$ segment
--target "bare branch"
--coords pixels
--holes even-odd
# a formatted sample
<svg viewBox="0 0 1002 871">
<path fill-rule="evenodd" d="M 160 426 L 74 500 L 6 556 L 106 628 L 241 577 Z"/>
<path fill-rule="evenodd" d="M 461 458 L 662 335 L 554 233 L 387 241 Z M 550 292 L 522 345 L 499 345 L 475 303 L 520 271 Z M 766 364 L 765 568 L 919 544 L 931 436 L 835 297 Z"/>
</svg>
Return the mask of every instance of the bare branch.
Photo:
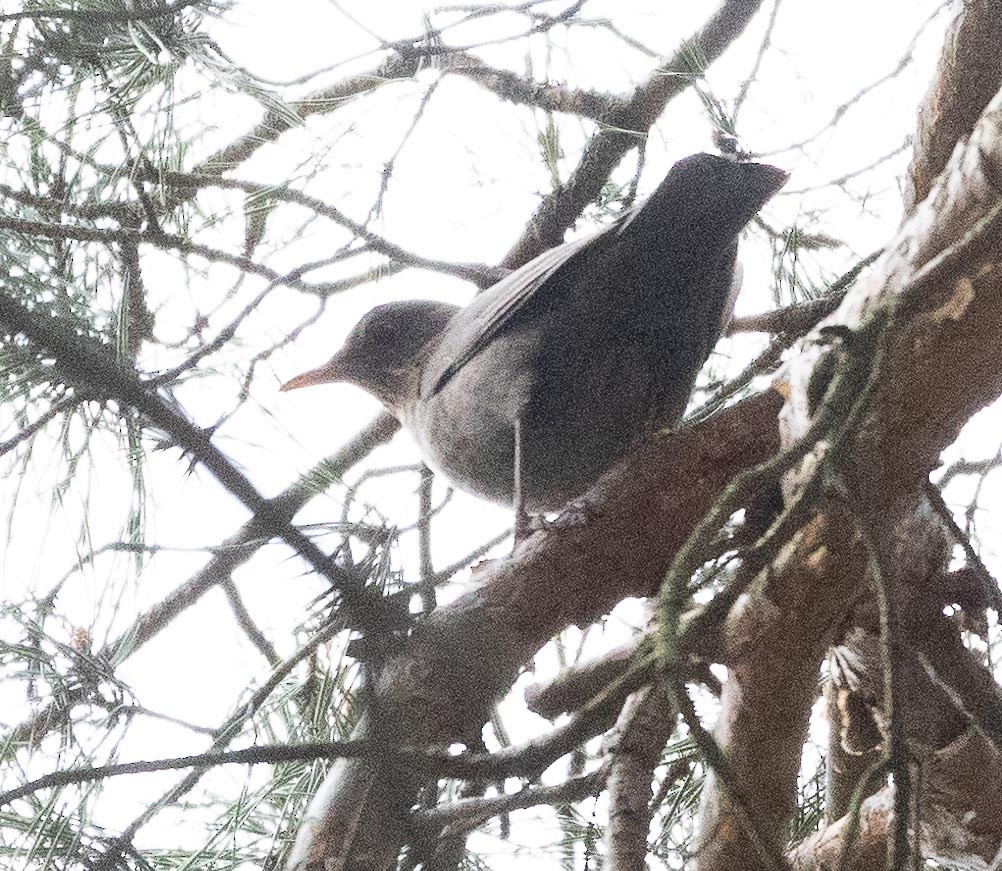
<svg viewBox="0 0 1002 871">
<path fill-rule="evenodd" d="M 651 804 L 653 773 L 658 764 L 665 745 L 675 728 L 677 715 L 669 695 L 659 685 L 643 688 L 632 696 L 624 707 L 616 728 L 606 741 L 606 750 L 609 760 L 608 786 L 610 806 L 607 833 L 607 861 L 611 871 L 627 871 L 646 868 L 647 838 L 653 811 Z"/>
<path fill-rule="evenodd" d="M 78 336 L 56 321 L 25 308 L 11 298 L 0 295 L 0 320 L 13 332 L 21 333 L 54 355 L 58 372 L 71 383 L 83 385 L 90 393 L 108 396 L 138 411 L 154 426 L 164 431 L 176 445 L 192 455 L 234 496 L 253 514 L 260 528 L 283 539 L 319 574 L 329 580 L 362 627 L 372 620 L 373 613 L 366 614 L 376 602 L 364 603 L 365 595 L 352 575 L 344 571 L 296 527 L 274 510 L 273 502 L 264 498 L 245 475 L 211 442 L 211 434 L 193 424 L 178 408 L 172 405 L 142 382 L 135 370 L 118 363 L 105 347 L 86 337 Z"/>
<path fill-rule="evenodd" d="M 281 662 L 281 658 L 271 643 L 254 621 L 246 607 L 233 579 L 231 577 L 224 580 L 221 585 L 237 622 L 249 640 L 273 668 Z"/>
<path fill-rule="evenodd" d="M 801 150 L 818 139 L 826 132 L 834 127 L 848 111 L 877 89 L 892 81 L 914 61 L 914 53 L 917 42 L 926 29 L 950 4 L 950 0 L 946 0 L 934 9 L 912 37 L 895 66 L 879 78 L 871 82 L 837 106 L 829 120 L 812 134 L 792 144 L 771 151 L 755 153 L 754 157 L 763 158 L 794 150 Z"/>
<path fill-rule="evenodd" d="M 365 241 L 371 250 L 381 254 L 402 265 L 444 273 L 471 281 L 481 287 L 490 285 L 504 277 L 508 271 L 502 268 L 470 263 L 452 263 L 430 259 L 407 251 L 370 230 L 363 224 L 354 221 L 334 206 L 319 199 L 286 186 L 271 185 L 234 179 L 187 173 L 172 173 L 169 178 L 183 188 L 215 187 L 241 190 L 252 196 L 259 196 L 300 205 L 334 222 L 348 230 L 356 237 Z"/>
<path fill-rule="evenodd" d="M 578 710 L 613 680 L 625 672 L 633 660 L 641 641 L 639 636 L 630 642 L 614 649 L 601 658 L 566 668 L 551 681 L 544 684 L 532 684 L 525 690 L 525 698 L 528 710 L 552 720 L 562 713 Z"/>
<path fill-rule="evenodd" d="M 376 689 L 379 720 L 368 716 L 356 736 L 379 736 L 383 741 L 434 745 L 459 740 L 469 731 L 478 734 L 496 696 L 510 685 L 522 664 L 563 626 L 588 623 L 625 595 L 650 592 L 682 538 L 736 469 L 757 463 L 776 450 L 774 419 L 782 399 L 771 391 L 727 409 L 691 429 L 658 437 L 604 477 L 588 495 L 584 524 L 578 512 L 525 540 L 509 560 L 493 562 L 479 577 L 476 585 L 453 603 L 432 613 L 384 668 Z M 401 769 L 337 763 L 305 816 L 289 867 L 299 868 L 326 855 L 353 856 L 357 862 L 393 855 L 406 836 L 406 813 L 420 782 Z"/>
<path fill-rule="evenodd" d="M 772 43 L 772 38 L 781 5 L 783 0 L 774 0 L 773 7 L 761 42 L 751 70 L 742 83 L 738 93 L 734 100 L 730 115 L 731 124 L 736 128 L 739 113 L 746 99 L 751 86 L 755 82 L 763 60 Z"/>
<path fill-rule="evenodd" d="M 865 379 L 863 416 L 838 445 L 833 437 L 818 443 L 798 473 L 786 476 L 788 493 L 816 478 L 818 466 L 835 456 L 866 508 L 868 523 L 880 522 L 884 531 L 914 503 L 941 452 L 975 411 L 1002 393 L 1002 374 L 989 337 L 1002 327 L 1002 275 L 995 254 L 1002 230 L 1000 192 L 993 180 L 1002 176 L 1002 98 L 1000 94 L 991 104 L 964 149 L 958 149 L 932 194 L 902 229 L 874 269 L 847 296 L 831 320 L 851 344 L 849 353 L 818 343 L 805 343 L 786 369 L 790 398 L 781 418 L 786 444 L 794 444 L 818 422 L 818 393 L 830 379 L 831 369 L 840 374 L 877 348 L 870 375 Z M 834 628 L 860 590 L 860 553 L 852 543 L 852 525 L 829 509 L 803 527 L 773 563 L 761 588 L 750 588 L 728 620 L 727 661 L 731 671 L 722 696 L 723 708 L 717 734 L 745 790 L 768 800 L 772 822 L 765 837 L 778 837 L 793 800 L 808 716 L 815 697 L 818 667 Z M 733 868 L 752 848 L 739 837 L 707 843 L 700 855 L 700 869 Z M 709 780 L 704 791 L 703 827 L 709 833 L 728 823 L 729 810 L 721 794 Z M 926 553 L 909 534 L 902 546 L 917 556 Z M 855 399 L 844 406 L 843 417 L 860 413 Z"/>
<path fill-rule="evenodd" d="M 905 732 L 905 710 L 904 683 L 901 673 L 906 657 L 901 619 L 897 608 L 902 595 L 890 587 L 891 577 L 884 571 L 879 546 L 853 500 L 850 509 L 866 553 L 869 577 L 876 598 L 880 620 L 881 653 L 883 677 L 883 717 L 887 729 L 885 758 L 888 771 L 894 777 L 893 834 L 888 843 L 888 868 L 906 868 L 918 860 L 920 852 L 917 843 L 913 844 L 909 834 L 917 821 L 912 815 L 913 795 L 916 785 L 912 769 L 912 760 Z"/>
<path fill-rule="evenodd" d="M 605 785 L 607 770 L 603 767 L 589 774 L 574 778 L 553 786 L 529 786 L 515 793 L 501 795 L 494 797 L 462 799 L 430 809 L 418 811 L 414 814 L 414 824 L 421 828 L 441 828 L 445 837 L 472 831 L 491 818 L 516 810 L 547 804 L 551 805 L 575 802 L 600 793 Z"/>
<path fill-rule="evenodd" d="M 70 411 L 83 401 L 72 393 L 54 402 L 32 422 L 25 426 L 10 438 L 0 443 L 0 456 L 4 455 L 35 435 L 40 431 L 50 422 L 59 415 Z"/>
<path fill-rule="evenodd" d="M 219 752 L 57 771 L 43 776 L 0 794 L 0 806 L 42 790 L 119 776 L 189 768 L 205 770 L 228 764 L 255 765 L 343 758 L 398 759 L 410 766 L 447 777 L 459 778 L 479 776 L 496 768 L 490 754 L 457 756 L 445 750 L 394 748 L 364 740 L 254 746 L 235 751 Z M 521 805 L 526 807 L 548 801 L 544 799 Z"/>
<path fill-rule="evenodd" d="M 291 119 L 286 112 L 268 111 L 262 121 L 245 134 L 204 160 L 191 172 L 195 175 L 218 176 L 243 164 L 261 147 L 276 140 L 284 133 L 309 116 L 332 111 L 354 98 L 395 80 L 411 78 L 419 71 L 422 59 L 420 52 L 413 50 L 393 53 L 369 72 L 349 77 L 330 86 L 314 92 L 301 100 L 288 104 L 294 115 Z"/>
<path fill-rule="evenodd" d="M 570 114 L 602 123 L 626 107 L 626 101 L 622 98 L 609 94 L 567 88 L 563 86 L 530 81 L 509 71 L 492 67 L 472 55 L 460 55 L 450 59 L 444 71 L 468 78 L 494 93 L 503 100 L 540 109 L 545 111 Z"/>
<path fill-rule="evenodd" d="M 924 776 L 927 784 L 921 808 L 920 836 L 922 857 L 943 867 L 986 867 L 997 854 L 1002 828 L 994 785 L 1002 774 L 998 753 L 969 731 L 933 754 L 925 767 Z M 790 871 L 811 871 L 818 868 L 838 868 L 842 871 L 862 871 L 885 867 L 889 839 L 892 835 L 893 787 L 886 787 L 860 804 L 858 822 L 851 814 L 839 819 L 803 841 L 788 854 Z"/>
<path fill-rule="evenodd" d="M 399 270 L 399 266 L 389 265 L 372 269 L 361 275 L 332 282 L 311 283 L 302 280 L 302 268 L 283 273 L 241 255 L 237 255 L 195 242 L 178 235 L 123 228 L 111 230 L 42 222 L 17 218 L 0 216 L 0 229 L 51 239 L 67 239 L 96 242 L 108 245 L 126 244 L 131 245 L 148 244 L 166 250 L 175 250 L 187 255 L 200 256 L 211 262 L 225 263 L 244 272 L 265 278 L 274 285 L 284 285 L 303 292 L 325 297 L 335 294 Z"/>
<path fill-rule="evenodd" d="M 803 334 L 838 307 L 846 293 L 865 268 L 873 264 L 885 250 L 881 248 L 866 256 L 830 285 L 823 297 L 803 303 L 797 303 L 763 314 L 734 318 L 728 328 L 728 333 L 761 331 L 772 333 L 786 333 L 799 336 Z"/>
</svg>

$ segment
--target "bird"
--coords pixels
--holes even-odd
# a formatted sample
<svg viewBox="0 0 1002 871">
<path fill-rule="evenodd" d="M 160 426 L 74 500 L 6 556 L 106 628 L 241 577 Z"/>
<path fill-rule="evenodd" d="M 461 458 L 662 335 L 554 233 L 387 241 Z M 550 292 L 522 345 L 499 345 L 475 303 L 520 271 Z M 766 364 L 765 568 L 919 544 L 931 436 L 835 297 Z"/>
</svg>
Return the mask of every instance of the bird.
<svg viewBox="0 0 1002 871">
<path fill-rule="evenodd" d="M 730 319 L 742 274 L 737 259 L 738 235 L 759 210 L 785 183 L 789 174 L 771 165 L 700 153 L 678 160 L 647 200 L 625 211 L 602 230 L 547 250 L 476 296 L 465 308 L 432 300 L 397 301 L 377 306 L 363 316 L 328 363 L 290 379 L 281 390 L 332 382 L 350 382 L 375 395 L 413 436 L 426 464 L 463 490 L 516 508 L 516 541 L 529 513 L 555 511 L 581 494 L 650 432 L 677 423 L 684 413 L 699 372 Z"/>
</svg>

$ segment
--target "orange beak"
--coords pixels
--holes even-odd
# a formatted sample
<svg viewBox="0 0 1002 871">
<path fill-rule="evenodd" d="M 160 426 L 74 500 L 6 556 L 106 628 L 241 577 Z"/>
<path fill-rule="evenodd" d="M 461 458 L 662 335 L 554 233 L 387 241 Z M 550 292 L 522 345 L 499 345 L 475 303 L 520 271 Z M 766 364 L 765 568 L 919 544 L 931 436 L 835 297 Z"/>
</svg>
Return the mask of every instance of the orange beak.
<svg viewBox="0 0 1002 871">
<path fill-rule="evenodd" d="M 287 391 L 303 387 L 346 380 L 347 376 L 346 369 L 339 355 L 335 355 L 332 359 L 322 366 L 296 376 L 281 386 L 280 391 Z"/>
</svg>

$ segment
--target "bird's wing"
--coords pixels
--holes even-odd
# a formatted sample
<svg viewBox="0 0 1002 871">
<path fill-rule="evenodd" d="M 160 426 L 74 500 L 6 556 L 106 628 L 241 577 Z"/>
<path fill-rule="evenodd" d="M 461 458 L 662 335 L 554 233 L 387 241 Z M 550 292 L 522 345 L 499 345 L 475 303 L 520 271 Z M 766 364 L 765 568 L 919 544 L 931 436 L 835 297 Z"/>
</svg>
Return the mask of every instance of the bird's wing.
<svg viewBox="0 0 1002 871">
<path fill-rule="evenodd" d="M 448 359 L 435 356 L 423 376 L 422 395 L 431 396 L 439 392 L 458 371 L 486 347 L 501 333 L 540 292 L 545 292 L 547 284 L 552 277 L 585 249 L 595 253 L 624 222 L 630 220 L 632 209 L 598 233 L 565 243 L 544 252 L 477 296 L 453 323 L 443 338 L 443 343 L 455 351 Z"/>
</svg>

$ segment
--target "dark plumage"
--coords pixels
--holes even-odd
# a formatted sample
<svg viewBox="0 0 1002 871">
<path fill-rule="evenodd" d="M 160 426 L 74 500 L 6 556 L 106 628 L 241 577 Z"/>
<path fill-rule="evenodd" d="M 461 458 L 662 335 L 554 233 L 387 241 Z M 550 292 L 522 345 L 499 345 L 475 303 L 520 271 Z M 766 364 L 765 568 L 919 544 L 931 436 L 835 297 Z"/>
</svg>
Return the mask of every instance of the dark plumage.
<svg viewBox="0 0 1002 871">
<path fill-rule="evenodd" d="M 730 318 L 741 275 L 736 260 L 738 234 L 755 213 L 786 182 L 787 174 L 776 168 L 698 153 L 677 163 L 646 202 L 630 210 L 601 232 L 547 251 L 484 292 L 463 308 L 425 300 L 377 306 L 360 320 L 342 348 L 326 365 L 291 380 L 283 389 L 340 380 L 353 382 L 377 396 L 413 434 L 427 462 L 462 488 L 492 500 L 512 503 L 516 419 L 520 420 L 522 485 L 525 508 L 552 510 L 581 493 L 651 428 L 677 421 L 685 409 L 697 374 Z"/>
</svg>

